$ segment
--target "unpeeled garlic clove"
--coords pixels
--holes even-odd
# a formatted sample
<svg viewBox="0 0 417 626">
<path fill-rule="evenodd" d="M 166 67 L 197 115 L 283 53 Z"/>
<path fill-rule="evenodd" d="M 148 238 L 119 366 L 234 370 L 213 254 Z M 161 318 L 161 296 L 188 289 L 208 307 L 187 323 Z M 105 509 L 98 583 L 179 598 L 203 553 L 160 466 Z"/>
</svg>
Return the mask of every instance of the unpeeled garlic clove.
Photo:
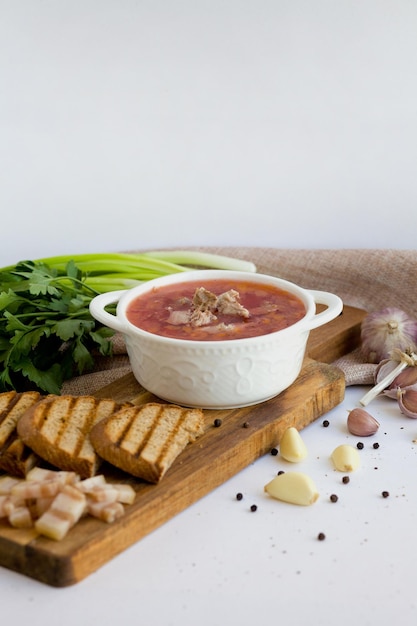
<svg viewBox="0 0 417 626">
<path fill-rule="evenodd" d="M 390 398 L 398 400 L 399 393 L 403 393 L 411 391 L 417 391 L 417 383 L 413 383 L 415 384 L 405 386 L 401 386 L 391 387 L 391 386 L 383 391 L 383 395 Z"/>
<path fill-rule="evenodd" d="M 347 426 L 350 433 L 357 436 L 363 437 L 370 436 L 376 433 L 379 427 L 379 422 L 365 410 L 360 408 L 355 408 L 349 412 L 347 420 Z"/>
<path fill-rule="evenodd" d="M 396 389 L 398 387 L 403 388 L 411 386 L 417 383 L 417 366 L 408 366 L 397 376 L 391 384 L 390 388 Z"/>
<path fill-rule="evenodd" d="M 417 419 L 417 390 L 410 388 L 397 388 L 397 398 L 398 404 L 402 413 L 408 417 L 415 419 Z"/>
<path fill-rule="evenodd" d="M 378 363 L 375 369 L 374 376 L 374 380 L 375 384 L 379 383 L 389 375 L 398 365 L 398 361 L 393 360 L 388 358 L 389 359 L 384 359 Z"/>
<path fill-rule="evenodd" d="M 399 388 L 394 388 L 396 389 L 391 388 L 387 388 L 389 389 L 386 389 L 382 392 L 384 396 L 397 400 L 398 400 L 398 392 Z"/>
</svg>

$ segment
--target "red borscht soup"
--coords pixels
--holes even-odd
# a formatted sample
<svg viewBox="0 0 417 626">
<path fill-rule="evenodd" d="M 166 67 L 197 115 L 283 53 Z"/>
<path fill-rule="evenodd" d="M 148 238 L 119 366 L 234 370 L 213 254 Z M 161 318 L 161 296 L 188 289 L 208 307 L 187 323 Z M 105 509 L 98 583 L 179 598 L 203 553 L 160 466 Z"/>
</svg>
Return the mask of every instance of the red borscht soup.
<svg viewBox="0 0 417 626">
<path fill-rule="evenodd" d="M 136 326 L 150 333 L 171 338 L 202 341 L 215 341 L 247 338 L 268 334 L 289 327 L 304 317 L 306 310 L 302 301 L 297 296 L 274 286 L 241 280 L 216 279 L 204 281 L 204 285 L 197 281 L 157 287 L 139 296 L 129 304 L 126 313 L 127 319 Z"/>
</svg>

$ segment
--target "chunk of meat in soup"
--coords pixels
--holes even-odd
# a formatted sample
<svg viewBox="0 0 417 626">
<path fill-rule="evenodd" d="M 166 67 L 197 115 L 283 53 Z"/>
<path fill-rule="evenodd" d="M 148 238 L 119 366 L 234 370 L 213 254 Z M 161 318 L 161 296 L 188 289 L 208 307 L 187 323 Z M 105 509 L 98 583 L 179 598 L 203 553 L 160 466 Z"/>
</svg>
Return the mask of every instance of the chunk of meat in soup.
<svg viewBox="0 0 417 626">
<path fill-rule="evenodd" d="M 236 290 L 232 289 L 219 295 L 217 299 L 216 307 L 219 313 L 227 315 L 236 315 L 240 316 L 244 318 L 249 318 L 250 314 L 248 310 L 240 304 L 239 299 L 240 298 L 239 294 Z"/>
<path fill-rule="evenodd" d="M 174 325 L 189 324 L 195 327 L 206 326 L 217 320 L 216 313 L 227 315 L 236 315 L 247 319 L 250 315 L 248 310 L 239 303 L 239 293 L 232 289 L 217 296 L 213 293 L 203 287 L 196 288 L 190 309 L 184 310 L 171 310 L 167 322 Z"/>
<path fill-rule="evenodd" d="M 191 315 L 191 310 L 176 310 L 170 309 L 169 316 L 166 323 L 173 325 L 180 325 L 189 324 Z"/>
<path fill-rule="evenodd" d="M 190 322 L 191 326 L 197 327 L 204 326 L 208 325 L 217 320 L 217 316 L 213 312 L 209 310 L 204 310 L 196 309 L 192 311 L 190 318 Z"/>
</svg>

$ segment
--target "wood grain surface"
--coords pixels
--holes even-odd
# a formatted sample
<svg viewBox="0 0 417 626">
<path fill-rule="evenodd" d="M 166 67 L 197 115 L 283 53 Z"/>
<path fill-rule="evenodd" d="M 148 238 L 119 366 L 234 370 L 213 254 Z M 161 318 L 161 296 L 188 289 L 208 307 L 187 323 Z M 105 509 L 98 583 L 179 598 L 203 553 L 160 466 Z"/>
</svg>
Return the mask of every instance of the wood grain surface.
<svg viewBox="0 0 417 626">
<path fill-rule="evenodd" d="M 4 520 L 0 520 L 0 565 L 55 587 L 63 587 L 77 583 L 124 550 L 220 485 L 278 444 L 285 429 L 291 425 L 301 429 L 340 403 L 344 396 L 345 384 L 343 372 L 328 363 L 358 346 L 360 324 L 365 312 L 346 306 L 342 315 L 325 326 L 311 332 L 306 356 L 301 373 L 293 385 L 278 396 L 266 402 L 248 408 L 205 411 L 205 434 L 184 450 L 158 485 L 147 484 L 104 464 L 103 472 L 108 480 L 132 484 L 136 492 L 135 502 L 126 508 L 125 515 L 111 525 L 92 518 L 84 518 L 62 541 L 56 542 L 36 535 L 35 531 L 11 529 Z M 118 401 L 129 400 L 138 404 L 159 399 L 140 387 L 133 375 L 129 374 L 96 393 L 100 397 L 111 397 Z M 221 418 L 221 427 L 214 427 L 215 418 Z"/>
</svg>

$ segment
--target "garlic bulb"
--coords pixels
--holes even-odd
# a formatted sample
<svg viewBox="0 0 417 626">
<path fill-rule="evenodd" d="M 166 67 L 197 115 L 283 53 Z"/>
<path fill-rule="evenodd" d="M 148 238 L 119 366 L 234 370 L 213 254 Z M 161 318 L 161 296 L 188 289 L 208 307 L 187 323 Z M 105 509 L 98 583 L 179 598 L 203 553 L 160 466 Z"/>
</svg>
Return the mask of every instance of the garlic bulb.
<svg viewBox="0 0 417 626">
<path fill-rule="evenodd" d="M 361 344 L 364 357 L 369 363 L 378 363 L 383 360 L 388 358 L 391 351 L 397 349 L 402 351 L 409 350 L 415 350 L 417 341 L 417 321 L 412 318 L 406 313 L 400 309 L 393 307 L 388 307 L 380 311 L 369 313 L 362 322 L 361 329 Z"/>
</svg>

